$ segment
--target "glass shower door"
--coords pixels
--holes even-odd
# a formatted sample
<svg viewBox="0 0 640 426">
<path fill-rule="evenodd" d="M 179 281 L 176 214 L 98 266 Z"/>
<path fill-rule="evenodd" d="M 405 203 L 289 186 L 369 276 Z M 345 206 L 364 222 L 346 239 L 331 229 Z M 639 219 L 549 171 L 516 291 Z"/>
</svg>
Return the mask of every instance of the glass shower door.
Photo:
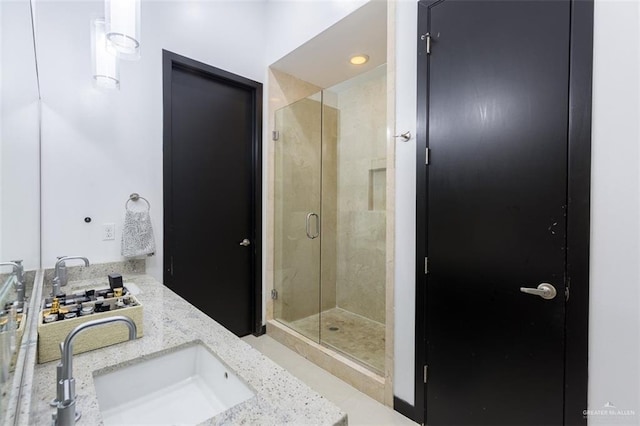
<svg viewBox="0 0 640 426">
<path fill-rule="evenodd" d="M 275 114 L 275 125 L 278 136 L 275 144 L 275 192 L 274 285 L 277 295 L 274 301 L 274 318 L 314 341 L 319 342 L 320 300 L 320 230 L 322 143 L 322 99 L 320 92 L 277 110 Z"/>
<path fill-rule="evenodd" d="M 275 196 L 274 283 L 277 294 L 274 303 L 274 319 L 322 345 L 338 352 L 380 374 L 384 374 L 386 343 L 386 165 L 387 161 L 386 110 L 386 68 L 382 66 L 352 79 L 346 84 L 340 84 L 280 109 L 275 114 L 275 129 L 279 135 L 275 142 Z"/>
</svg>

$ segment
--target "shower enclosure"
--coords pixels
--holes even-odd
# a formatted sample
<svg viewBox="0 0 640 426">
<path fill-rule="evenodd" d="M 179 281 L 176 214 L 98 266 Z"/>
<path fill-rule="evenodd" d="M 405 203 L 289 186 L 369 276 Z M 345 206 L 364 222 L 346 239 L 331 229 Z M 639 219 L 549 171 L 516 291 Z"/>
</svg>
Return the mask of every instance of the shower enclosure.
<svg viewBox="0 0 640 426">
<path fill-rule="evenodd" d="M 277 110 L 275 114 L 275 195 L 274 318 L 280 322 L 318 343 L 338 351 L 380 374 L 384 373 L 385 345 L 385 322 L 386 136 L 386 68 L 382 66 Z"/>
</svg>

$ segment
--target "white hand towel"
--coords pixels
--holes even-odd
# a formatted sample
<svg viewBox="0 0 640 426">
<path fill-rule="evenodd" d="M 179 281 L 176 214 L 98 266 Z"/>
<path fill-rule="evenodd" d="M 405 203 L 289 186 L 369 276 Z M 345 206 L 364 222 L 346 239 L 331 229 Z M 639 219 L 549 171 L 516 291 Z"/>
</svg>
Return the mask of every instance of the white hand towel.
<svg viewBox="0 0 640 426">
<path fill-rule="evenodd" d="M 121 252 L 123 257 L 133 257 L 145 255 L 152 256 L 155 252 L 155 243 L 149 211 L 132 211 L 127 209 L 124 222 L 122 237 Z"/>
</svg>

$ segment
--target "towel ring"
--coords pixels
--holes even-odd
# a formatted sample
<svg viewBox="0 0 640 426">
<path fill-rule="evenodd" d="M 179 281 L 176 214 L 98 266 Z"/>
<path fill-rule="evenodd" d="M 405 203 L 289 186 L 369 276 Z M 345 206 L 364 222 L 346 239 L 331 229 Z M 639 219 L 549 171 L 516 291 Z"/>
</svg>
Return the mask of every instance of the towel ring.
<svg viewBox="0 0 640 426">
<path fill-rule="evenodd" d="M 150 209 L 150 204 L 148 200 L 146 198 L 142 197 L 137 193 L 132 193 L 129 198 L 126 202 L 125 205 L 125 209 L 128 209 L 128 205 L 130 201 L 132 201 L 136 202 L 140 200 L 144 200 L 146 202 L 148 212 Z"/>
</svg>

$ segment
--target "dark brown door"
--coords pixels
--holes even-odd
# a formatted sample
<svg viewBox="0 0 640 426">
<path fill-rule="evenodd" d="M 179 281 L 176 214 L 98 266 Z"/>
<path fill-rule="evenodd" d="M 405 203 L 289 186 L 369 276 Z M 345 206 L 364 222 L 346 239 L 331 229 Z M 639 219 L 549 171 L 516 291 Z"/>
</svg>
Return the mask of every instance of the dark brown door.
<svg viewBox="0 0 640 426">
<path fill-rule="evenodd" d="M 255 331 L 254 325 L 261 321 L 254 310 L 256 303 L 255 289 L 257 248 L 260 244 L 256 227 L 257 214 L 260 210 L 254 197 L 258 184 L 254 166 L 257 158 L 256 149 L 259 127 L 256 118 L 256 83 L 242 84 L 245 79 L 180 57 L 165 52 L 165 270 L 164 279 L 167 286 L 238 336 L 243 336 Z"/>
<path fill-rule="evenodd" d="M 570 1 L 468 1 L 444 0 L 428 7 L 428 30 L 431 37 L 427 88 L 429 164 L 426 168 L 427 205 L 426 252 L 429 267 L 426 276 L 426 362 L 429 368 L 426 389 L 426 420 L 428 425 L 563 425 L 565 314 L 566 235 Z M 550 299 L 522 292 L 521 288 L 535 289 L 544 282 L 556 288 L 558 294 Z"/>
</svg>

